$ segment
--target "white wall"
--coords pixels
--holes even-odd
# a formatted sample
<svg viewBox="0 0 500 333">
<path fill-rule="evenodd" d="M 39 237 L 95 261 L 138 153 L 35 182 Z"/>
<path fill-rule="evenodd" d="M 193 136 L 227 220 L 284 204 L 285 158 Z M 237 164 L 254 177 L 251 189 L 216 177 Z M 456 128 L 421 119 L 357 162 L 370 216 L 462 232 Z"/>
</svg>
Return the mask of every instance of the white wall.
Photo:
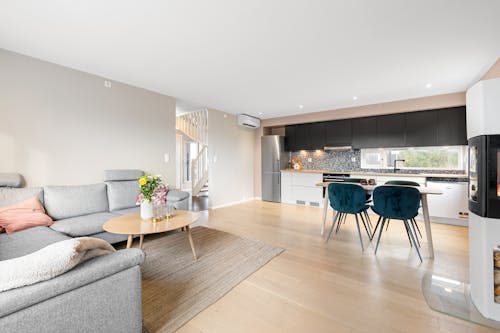
<svg viewBox="0 0 500 333">
<path fill-rule="evenodd" d="M 254 147 L 256 132 L 255 130 L 247 129 L 237 126 L 237 117 L 212 109 L 208 109 L 208 138 L 209 158 L 210 162 L 209 169 L 209 190 L 212 208 L 233 203 L 244 200 L 250 199 L 254 197 Z"/>
<path fill-rule="evenodd" d="M 0 49 L 0 172 L 19 172 L 26 178 L 28 185 L 65 184 L 80 184 L 102 182 L 103 170 L 115 168 L 138 168 L 155 174 L 159 173 L 164 175 L 168 183 L 175 184 L 175 98 L 112 81 L 112 88 L 105 88 L 103 78 L 10 52 Z M 164 153 L 170 154 L 170 163 L 164 163 Z"/>
</svg>

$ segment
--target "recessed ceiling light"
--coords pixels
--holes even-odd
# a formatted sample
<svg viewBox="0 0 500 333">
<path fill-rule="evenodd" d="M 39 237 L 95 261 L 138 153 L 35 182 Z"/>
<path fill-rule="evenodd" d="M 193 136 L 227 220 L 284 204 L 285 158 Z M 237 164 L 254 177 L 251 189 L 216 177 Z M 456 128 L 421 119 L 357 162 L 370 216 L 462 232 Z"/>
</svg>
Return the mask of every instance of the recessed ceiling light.
<svg viewBox="0 0 500 333">
<path fill-rule="evenodd" d="M 358 98 L 357 96 L 353 96 L 352 98 L 354 101 L 359 99 Z"/>
<path fill-rule="evenodd" d="M 427 88 L 431 88 L 432 86 L 432 84 L 431 83 L 427 83 L 425 87 Z"/>
<path fill-rule="evenodd" d="M 299 105 L 299 109 L 303 109 L 304 106 L 303 105 Z"/>
</svg>

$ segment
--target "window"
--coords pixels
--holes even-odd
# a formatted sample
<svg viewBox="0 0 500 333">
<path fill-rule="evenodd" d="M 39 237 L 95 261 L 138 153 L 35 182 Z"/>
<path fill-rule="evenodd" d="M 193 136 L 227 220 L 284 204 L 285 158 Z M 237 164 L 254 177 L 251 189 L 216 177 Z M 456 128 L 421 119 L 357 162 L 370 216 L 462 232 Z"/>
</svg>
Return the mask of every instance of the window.
<svg viewBox="0 0 500 333">
<path fill-rule="evenodd" d="M 377 169 L 394 168 L 394 160 L 399 160 L 396 166 L 400 169 L 429 169 L 452 170 L 466 170 L 467 154 L 467 146 L 440 146 L 438 147 L 423 147 L 401 148 L 361 149 L 361 168 L 368 169 Z"/>
</svg>

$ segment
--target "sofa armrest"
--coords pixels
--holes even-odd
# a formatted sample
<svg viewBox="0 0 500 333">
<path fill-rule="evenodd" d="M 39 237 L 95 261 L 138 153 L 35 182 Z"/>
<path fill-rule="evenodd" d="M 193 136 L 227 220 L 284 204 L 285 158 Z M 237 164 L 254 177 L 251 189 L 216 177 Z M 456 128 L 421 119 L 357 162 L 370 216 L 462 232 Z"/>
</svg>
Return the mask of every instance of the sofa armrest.
<svg viewBox="0 0 500 333">
<path fill-rule="evenodd" d="M 63 274 L 52 279 L 32 285 L 14 289 L 0 293 L 0 318 L 53 297 L 70 291 L 125 270 L 131 267 L 139 265 L 144 261 L 144 253 L 138 249 L 127 249 L 91 259 Z"/>
</svg>

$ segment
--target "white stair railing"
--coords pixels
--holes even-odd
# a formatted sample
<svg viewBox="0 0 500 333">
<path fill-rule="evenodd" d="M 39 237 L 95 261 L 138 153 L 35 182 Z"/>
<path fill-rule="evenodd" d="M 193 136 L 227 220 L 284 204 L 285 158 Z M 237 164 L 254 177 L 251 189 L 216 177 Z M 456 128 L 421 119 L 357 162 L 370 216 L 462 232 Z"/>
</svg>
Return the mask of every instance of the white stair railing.
<svg viewBox="0 0 500 333">
<path fill-rule="evenodd" d="M 202 146 L 206 146 L 208 143 L 208 113 L 206 109 L 204 110 L 196 111 L 192 112 L 176 117 L 176 129 L 182 132 L 193 140 L 199 142 Z"/>
<path fill-rule="evenodd" d="M 197 157 L 192 160 L 191 167 L 192 194 L 192 196 L 196 196 L 208 181 L 208 150 L 207 146 L 203 146 L 203 148 L 199 152 Z"/>
</svg>

